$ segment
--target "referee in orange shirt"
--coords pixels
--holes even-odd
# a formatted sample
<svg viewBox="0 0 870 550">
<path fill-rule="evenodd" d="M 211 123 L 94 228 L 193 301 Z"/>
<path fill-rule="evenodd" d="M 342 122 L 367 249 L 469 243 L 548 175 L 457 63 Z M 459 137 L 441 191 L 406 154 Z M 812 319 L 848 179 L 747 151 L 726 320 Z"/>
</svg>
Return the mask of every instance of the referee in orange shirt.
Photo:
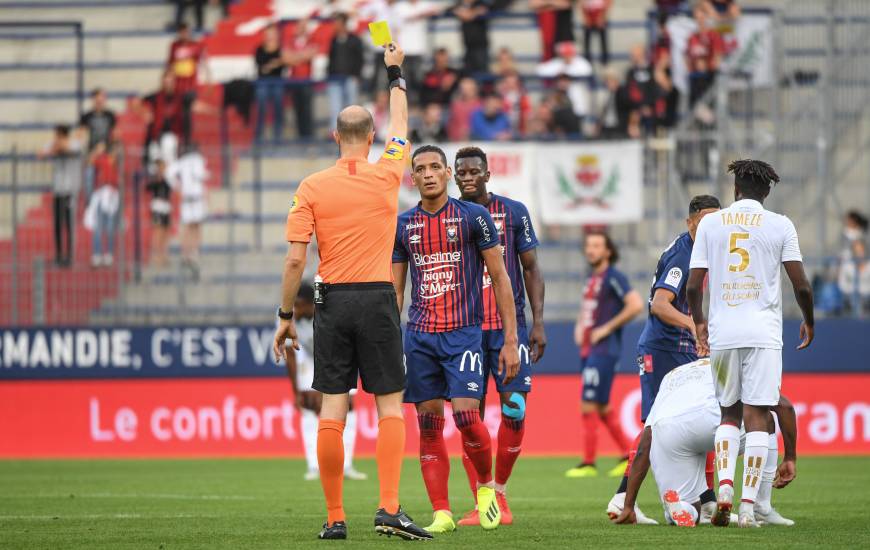
<svg viewBox="0 0 870 550">
<path fill-rule="evenodd" d="M 284 355 L 286 338 L 298 349 L 292 311 L 306 263 L 306 250 L 312 234 L 317 236 L 320 258 L 318 273 L 323 283 L 316 288 L 314 331 L 314 389 L 323 393 L 317 444 L 317 456 L 328 515 L 319 539 L 347 539 L 347 531 L 342 496 L 344 452 L 342 437 L 348 406 L 348 393 L 361 378 L 363 390 L 375 394 L 379 423 L 376 452 L 381 501 L 374 520 L 376 532 L 408 539 L 429 539 L 432 535 L 415 525 L 399 506 L 398 491 L 405 445 L 405 427 L 402 405 L 405 375 L 399 313 L 391 269 L 398 210 L 398 191 L 409 153 L 406 86 L 400 68 L 405 55 L 399 46 L 390 43 L 383 54 L 390 81 L 390 123 L 385 151 L 374 165 L 367 160 L 375 136 L 372 115 L 360 106 L 348 106 L 338 116 L 334 138 L 340 148 L 340 157 L 334 166 L 303 179 L 293 200 L 285 229 L 289 248 L 284 267 L 279 322 L 273 345 L 276 361 Z"/>
</svg>

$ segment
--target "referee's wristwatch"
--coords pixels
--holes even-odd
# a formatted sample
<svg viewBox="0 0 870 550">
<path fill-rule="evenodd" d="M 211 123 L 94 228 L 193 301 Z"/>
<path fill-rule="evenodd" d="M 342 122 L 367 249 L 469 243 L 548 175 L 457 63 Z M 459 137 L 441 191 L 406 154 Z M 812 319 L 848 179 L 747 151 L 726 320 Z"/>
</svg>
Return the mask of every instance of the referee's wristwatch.
<svg viewBox="0 0 870 550">
<path fill-rule="evenodd" d="M 277 315 L 280 319 L 285 320 L 292 320 L 293 318 L 293 312 L 292 308 L 289 312 L 283 312 L 280 306 L 277 310 Z"/>
</svg>

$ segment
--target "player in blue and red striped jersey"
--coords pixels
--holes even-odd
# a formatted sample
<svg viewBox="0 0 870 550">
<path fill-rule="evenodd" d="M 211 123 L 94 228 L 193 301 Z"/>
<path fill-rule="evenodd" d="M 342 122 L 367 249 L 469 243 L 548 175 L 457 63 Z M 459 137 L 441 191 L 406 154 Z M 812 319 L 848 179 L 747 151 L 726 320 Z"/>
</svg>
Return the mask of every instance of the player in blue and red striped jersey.
<svg viewBox="0 0 870 550">
<path fill-rule="evenodd" d="M 587 233 L 585 241 L 585 256 L 592 270 L 586 282 L 575 328 L 575 342 L 580 348 L 583 383 L 581 407 L 584 425 L 584 457 L 580 464 L 566 472 L 566 477 L 588 477 L 597 476 L 597 469 L 595 465 L 598 423 L 602 421 L 625 456 L 622 464 L 612 471 L 610 475 L 622 475 L 629 450 L 629 445 L 614 412 L 608 407 L 613 380 L 621 349 L 622 327 L 642 311 L 642 300 L 639 294 L 630 287 L 627 277 L 613 266 L 618 260 L 618 248 L 607 233 L 598 231 Z"/>
<path fill-rule="evenodd" d="M 501 253 L 497 230 L 487 210 L 479 205 L 450 198 L 447 193 L 447 184 L 452 174 L 443 151 L 435 146 L 422 146 L 412 155 L 412 178 L 422 197 L 417 206 L 399 216 L 393 258 L 393 273 L 400 310 L 402 306 L 407 270 L 411 272 L 411 301 L 404 341 L 407 375 L 405 401 L 416 405 L 420 430 L 420 457 L 422 474 L 433 509 L 433 523 L 426 528 L 430 532 L 441 533 L 455 530 L 448 498 L 449 459 L 443 436 L 445 399 L 451 399 L 454 421 L 464 440 L 464 448 L 475 468 L 478 478 L 477 498 L 481 509 L 481 526 L 491 530 L 499 525 L 502 516 L 493 490 L 491 437 L 481 420 L 479 409 L 484 383 L 481 349 L 483 315 L 482 284 L 485 265 L 490 275 L 503 325 L 505 344 L 500 354 L 498 369 L 508 383 L 515 378 L 519 367 L 516 317 L 510 282 Z"/>
<path fill-rule="evenodd" d="M 536 362 L 542 357 L 546 344 L 543 321 L 544 283 L 538 266 L 536 250 L 538 243 L 528 210 L 522 203 L 488 192 L 487 186 L 490 176 L 487 157 L 483 151 L 475 146 L 458 150 L 455 160 L 455 179 L 464 200 L 476 203 L 487 208 L 497 228 L 507 271 L 511 279 L 518 329 L 520 368 L 518 376 L 510 383 L 496 375 L 499 355 L 503 346 L 503 331 L 489 274 L 485 272 L 483 283 L 483 301 L 484 313 L 483 332 L 484 398 L 481 402 L 481 416 L 484 415 L 486 389 L 490 373 L 495 380 L 501 403 L 502 415 L 498 433 L 495 471 L 496 495 L 502 514 L 501 524 L 512 524 L 512 515 L 505 496 L 506 484 L 520 452 L 523 438 L 527 394 L 531 389 L 531 363 Z M 476 486 L 476 473 L 468 457 L 464 452 L 463 461 L 473 494 Z M 459 521 L 459 525 L 479 525 L 479 514 L 476 507 Z M 533 317 L 531 332 L 526 331 L 525 300 L 527 289 Z"/>
</svg>

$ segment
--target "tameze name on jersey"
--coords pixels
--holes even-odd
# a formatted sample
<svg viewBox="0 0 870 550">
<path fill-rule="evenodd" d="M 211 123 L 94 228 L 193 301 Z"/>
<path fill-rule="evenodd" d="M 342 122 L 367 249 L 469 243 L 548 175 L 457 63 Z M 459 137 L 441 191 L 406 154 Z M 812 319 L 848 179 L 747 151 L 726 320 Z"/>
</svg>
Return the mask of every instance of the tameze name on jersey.
<svg viewBox="0 0 870 550">
<path fill-rule="evenodd" d="M 414 262 L 416 266 L 430 266 L 438 264 L 453 263 L 457 263 L 461 261 L 462 255 L 458 250 L 453 252 L 438 252 L 427 254 L 413 253 Z"/>
<path fill-rule="evenodd" d="M 729 225 L 750 226 L 761 227 L 763 214 L 759 213 L 735 212 L 721 212 L 720 214 L 723 225 Z"/>
</svg>

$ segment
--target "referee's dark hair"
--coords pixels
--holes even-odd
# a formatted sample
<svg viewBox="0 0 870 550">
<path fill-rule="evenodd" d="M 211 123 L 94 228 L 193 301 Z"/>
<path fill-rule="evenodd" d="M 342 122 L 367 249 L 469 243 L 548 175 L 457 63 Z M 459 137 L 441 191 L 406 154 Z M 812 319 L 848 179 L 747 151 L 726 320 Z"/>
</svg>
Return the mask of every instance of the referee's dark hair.
<svg viewBox="0 0 870 550">
<path fill-rule="evenodd" d="M 297 299 L 299 299 L 309 303 L 314 303 L 314 287 L 309 283 L 303 281 L 300 285 L 297 295 Z"/>
<path fill-rule="evenodd" d="M 605 242 L 605 246 L 610 253 L 609 261 L 612 266 L 617 263 L 620 257 L 619 251 L 618 247 L 609 234 L 605 230 L 599 229 L 594 229 L 587 232 L 585 238 L 587 239 L 594 236 L 600 236 L 604 238 Z"/>
<path fill-rule="evenodd" d="M 480 148 L 473 146 L 465 147 L 458 150 L 455 156 L 455 163 L 464 158 L 478 158 L 482 161 L 484 169 L 488 169 L 488 162 L 486 154 Z"/>
<path fill-rule="evenodd" d="M 720 201 L 715 196 L 709 195 L 699 195 L 692 198 L 689 204 L 689 216 L 693 215 L 707 209 L 721 209 Z"/>
<path fill-rule="evenodd" d="M 445 152 L 440 148 L 436 146 L 432 145 L 423 145 L 415 150 L 412 155 L 412 168 L 413 168 L 415 159 L 419 155 L 425 153 L 435 153 L 439 154 L 443 163 L 446 168 L 447 166 L 447 160 Z"/>
<path fill-rule="evenodd" d="M 728 166 L 728 172 L 734 175 L 736 188 L 742 196 L 750 198 L 763 200 L 769 194 L 771 187 L 780 181 L 780 178 L 773 168 L 767 163 L 759 160 L 744 159 L 731 162 Z"/>
</svg>

